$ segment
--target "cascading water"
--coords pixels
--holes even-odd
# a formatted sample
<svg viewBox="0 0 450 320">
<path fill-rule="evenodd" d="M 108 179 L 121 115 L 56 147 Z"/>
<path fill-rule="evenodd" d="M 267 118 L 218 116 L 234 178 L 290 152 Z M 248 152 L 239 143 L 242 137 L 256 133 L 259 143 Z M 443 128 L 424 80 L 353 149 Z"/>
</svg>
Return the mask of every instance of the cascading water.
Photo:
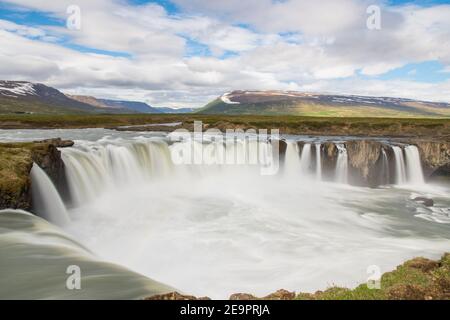
<svg viewBox="0 0 450 320">
<path fill-rule="evenodd" d="M 300 158 L 299 153 L 298 146 L 297 142 L 287 142 L 287 146 L 284 163 L 284 171 L 286 176 L 295 175 L 299 175 L 301 172 Z"/>
<path fill-rule="evenodd" d="M 144 133 L 119 133 L 104 130 L 103 135 L 90 141 L 77 141 L 75 147 L 62 149 L 71 191 L 78 192 L 76 204 L 70 208 L 70 215 L 77 218 L 63 228 L 66 232 L 108 261 L 122 265 L 140 274 L 174 286 L 180 291 L 195 295 L 221 299 L 237 292 L 251 292 L 261 297 L 282 287 L 288 290 L 311 292 L 325 288 L 331 283 L 344 287 L 352 287 L 367 280 L 366 267 L 375 264 L 386 271 L 417 255 L 434 259 L 448 249 L 449 237 L 445 208 L 450 206 L 447 189 L 432 196 L 439 214 L 409 200 L 411 191 L 403 188 L 363 188 L 327 182 L 312 184 L 297 178 L 289 179 L 289 175 L 263 176 L 247 166 L 208 165 L 224 155 L 230 158 L 251 160 L 256 149 L 267 155 L 271 151 L 267 145 L 219 144 L 202 152 L 200 143 L 192 144 L 181 142 L 168 143 L 164 137 L 144 137 Z M 76 245 L 67 244 L 68 235 L 50 235 L 46 226 L 38 231 L 28 220 L 44 221 L 35 217 L 23 217 L 9 225 L 8 242 L 17 244 L 17 231 L 30 226 L 33 238 L 26 229 L 20 237 L 21 248 L 19 255 L 12 245 L 2 252 L 3 256 L 15 258 L 30 255 L 18 262 L 19 268 L 0 258 L 0 270 L 14 274 L 14 281 L 31 278 L 22 275 L 36 275 L 38 279 L 55 279 L 50 282 L 21 282 L 30 294 L 24 295 L 18 285 L 13 296 L 38 298 L 75 296 L 59 284 L 62 277 L 53 276 L 69 263 L 80 264 L 84 275 L 94 275 L 76 297 L 140 298 L 146 295 L 174 290 L 146 280 L 136 274 L 131 275 L 111 264 L 99 264 Z M 305 159 L 309 159 L 308 170 L 313 176 L 319 173 L 314 158 L 323 163 L 324 176 L 334 172 L 326 153 L 317 154 L 318 144 L 314 142 L 316 150 L 304 150 Z M 289 142 L 285 157 L 285 166 L 301 176 L 303 168 L 296 142 Z M 338 144 L 339 153 L 336 165 L 336 180 L 345 183 L 348 177 L 349 159 L 343 143 Z M 189 151 L 204 161 L 198 165 L 173 163 L 173 153 Z M 18 215 L 11 213 L 0 217 L 2 227 Z M 56 255 L 60 263 L 52 261 L 42 262 L 41 254 L 52 260 Z M 0 288 L 0 298 L 9 294 Z M 27 268 L 38 263 L 44 268 Z M 76 250 L 61 251 L 69 245 Z M 412 208 L 420 207 L 423 211 L 417 212 Z M 81 137 L 92 131 L 86 129 Z M 113 172 L 121 169 L 125 174 Z"/>
<path fill-rule="evenodd" d="M 405 184 L 407 180 L 403 151 L 400 147 L 396 146 L 392 146 L 392 149 L 394 153 L 395 161 L 396 184 L 399 185 Z"/>
<path fill-rule="evenodd" d="M 338 156 L 336 166 L 336 171 L 335 176 L 336 182 L 343 184 L 347 184 L 348 182 L 348 155 L 347 150 L 344 144 L 335 144 L 338 149 Z"/>
<path fill-rule="evenodd" d="M 312 147 L 310 143 L 306 143 L 303 147 L 300 160 L 302 173 L 305 175 L 308 175 L 312 172 L 310 172 L 312 164 L 312 156 L 311 147 Z"/>
<path fill-rule="evenodd" d="M 323 180 L 322 179 L 322 169 L 321 150 L 321 144 L 315 144 L 316 156 L 316 179 L 319 181 Z"/>
<path fill-rule="evenodd" d="M 92 146 L 88 144 L 81 149 L 71 148 L 64 149 L 62 155 L 66 167 L 66 171 L 69 178 L 69 188 L 75 204 L 79 205 L 94 199 L 106 189 L 111 188 L 118 184 L 122 185 L 143 181 L 147 178 L 168 174 L 171 170 L 172 164 L 169 148 L 165 142 L 136 142 L 122 145 L 115 145 L 111 144 Z"/>
<path fill-rule="evenodd" d="M 412 145 L 405 147 L 406 168 L 407 174 L 407 182 L 411 184 L 425 184 L 424 177 L 419 151 L 417 147 Z"/>
<path fill-rule="evenodd" d="M 32 189 L 33 209 L 38 215 L 55 224 L 61 226 L 65 225 L 70 222 L 70 219 L 65 206 L 58 192 L 50 179 L 44 171 L 36 164 L 34 164 L 31 171 Z"/>
<path fill-rule="evenodd" d="M 400 185 L 404 184 L 421 185 L 425 183 L 423 171 L 419 152 L 417 147 L 412 145 L 406 146 L 403 150 L 400 146 L 392 146 L 394 154 L 395 160 L 396 184 Z"/>
<path fill-rule="evenodd" d="M 381 170 L 382 170 L 381 174 L 382 180 L 381 184 L 389 184 L 390 180 L 390 173 L 389 160 L 386 152 L 384 148 L 381 149 L 382 159 L 382 166 Z"/>
</svg>

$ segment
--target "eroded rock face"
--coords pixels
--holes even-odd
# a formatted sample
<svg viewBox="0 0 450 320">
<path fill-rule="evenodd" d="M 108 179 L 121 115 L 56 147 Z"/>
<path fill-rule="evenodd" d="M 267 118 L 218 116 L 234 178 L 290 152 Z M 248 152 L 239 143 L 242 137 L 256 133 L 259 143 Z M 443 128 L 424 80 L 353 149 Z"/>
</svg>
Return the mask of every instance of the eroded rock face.
<svg viewBox="0 0 450 320">
<path fill-rule="evenodd" d="M 327 180 L 332 180 L 335 174 L 336 160 L 337 162 L 338 154 L 338 149 L 335 144 L 336 143 L 329 142 L 325 142 L 327 143 L 322 144 L 322 171 L 323 177 Z"/>
<path fill-rule="evenodd" d="M 347 150 L 349 160 L 350 172 L 350 178 L 353 184 L 369 186 L 374 187 L 380 184 L 379 177 L 381 169 L 380 159 L 382 150 L 382 146 L 381 142 L 366 140 L 350 141 L 345 143 Z"/>
<path fill-rule="evenodd" d="M 428 141 L 410 141 L 418 147 L 420 153 L 424 172 L 427 177 L 442 176 L 450 176 L 450 142 Z"/>
</svg>

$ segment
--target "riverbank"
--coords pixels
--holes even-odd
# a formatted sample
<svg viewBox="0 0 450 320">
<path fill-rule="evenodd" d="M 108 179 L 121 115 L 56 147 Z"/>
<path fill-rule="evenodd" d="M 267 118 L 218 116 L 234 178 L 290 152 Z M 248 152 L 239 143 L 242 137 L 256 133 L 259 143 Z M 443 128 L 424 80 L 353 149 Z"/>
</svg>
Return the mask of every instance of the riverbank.
<svg viewBox="0 0 450 320">
<path fill-rule="evenodd" d="M 203 121 L 204 129 L 215 128 L 224 131 L 228 129 L 279 129 L 281 134 L 316 135 L 327 135 L 331 136 L 344 135 L 376 137 L 390 136 L 388 137 L 435 138 L 445 141 L 450 141 L 450 119 L 400 119 L 378 118 L 337 118 L 290 116 L 266 116 L 244 115 L 235 116 L 225 115 L 199 115 L 193 114 L 175 115 L 171 114 L 145 115 L 137 115 L 12 115 L 0 115 L 0 129 L 58 129 L 93 128 L 105 128 L 132 131 L 169 131 L 181 128 L 192 129 L 194 121 Z M 173 127 L 161 125 L 169 123 L 182 123 Z M 147 126 L 152 123 L 156 126 Z"/>
<path fill-rule="evenodd" d="M 323 291 L 318 291 L 315 293 L 302 293 L 290 292 L 283 289 L 263 297 L 257 297 L 248 293 L 238 293 L 230 296 L 229 300 L 450 300 L 450 253 L 445 253 L 441 259 L 436 261 L 420 257 L 412 259 L 399 266 L 394 270 L 383 274 L 379 282 L 379 288 L 369 288 L 368 284 L 362 284 L 354 289 L 350 289 L 338 287 L 331 287 Z M 146 300 L 208 300 L 208 297 L 197 298 L 193 296 L 173 292 L 168 294 L 154 296 L 146 298 Z"/>
</svg>

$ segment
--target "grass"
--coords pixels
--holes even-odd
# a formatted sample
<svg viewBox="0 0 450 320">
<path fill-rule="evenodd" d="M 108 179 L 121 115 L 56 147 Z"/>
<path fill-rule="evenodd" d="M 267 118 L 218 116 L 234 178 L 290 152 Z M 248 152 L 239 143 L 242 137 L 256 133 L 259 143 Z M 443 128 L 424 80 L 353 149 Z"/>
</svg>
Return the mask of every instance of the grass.
<svg viewBox="0 0 450 320">
<path fill-rule="evenodd" d="M 222 129 L 240 127 L 246 129 L 280 129 L 281 133 L 288 134 L 340 135 L 391 136 L 413 136 L 450 137 L 450 119 L 414 118 L 358 118 L 312 117 L 281 115 L 275 116 L 251 115 L 211 115 L 189 114 L 175 115 L 171 114 L 145 115 L 139 114 L 121 115 L 15 115 L 0 115 L 0 129 L 44 128 L 48 129 L 57 128 L 90 128 L 95 127 L 112 128 L 120 126 L 140 125 L 171 122 L 181 122 L 192 125 L 193 121 L 201 121 L 209 127 Z"/>
<path fill-rule="evenodd" d="M 4 208 L 11 207 L 15 208 L 27 206 L 26 195 L 29 184 L 29 175 L 32 165 L 32 161 L 31 150 L 26 146 L 20 146 L 13 144 L 0 144 L 0 207 Z"/>
<path fill-rule="evenodd" d="M 13 208 L 30 209 L 30 203 L 29 192 L 30 184 L 30 173 L 33 163 L 49 155 L 51 150 L 54 146 L 49 143 L 44 142 L 40 143 L 34 142 L 29 142 L 25 143 L 0 143 L 0 209 L 9 208 Z"/>
</svg>

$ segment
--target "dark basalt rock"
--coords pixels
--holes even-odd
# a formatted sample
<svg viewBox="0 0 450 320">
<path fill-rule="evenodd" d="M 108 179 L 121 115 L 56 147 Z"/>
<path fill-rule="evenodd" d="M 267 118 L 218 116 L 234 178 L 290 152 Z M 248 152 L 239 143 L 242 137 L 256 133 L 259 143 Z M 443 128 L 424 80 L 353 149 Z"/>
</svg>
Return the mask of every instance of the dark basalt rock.
<svg viewBox="0 0 450 320">
<path fill-rule="evenodd" d="M 432 207 L 434 206 L 434 202 L 433 199 L 422 197 L 417 197 L 412 200 L 419 203 L 420 203 L 426 206 L 427 207 Z"/>
<path fill-rule="evenodd" d="M 49 139 L 38 141 L 34 141 L 34 143 L 42 143 L 52 145 L 58 148 L 62 148 L 71 147 L 74 145 L 74 141 L 68 140 L 63 140 L 60 138 L 56 138 L 54 139 Z"/>
</svg>

